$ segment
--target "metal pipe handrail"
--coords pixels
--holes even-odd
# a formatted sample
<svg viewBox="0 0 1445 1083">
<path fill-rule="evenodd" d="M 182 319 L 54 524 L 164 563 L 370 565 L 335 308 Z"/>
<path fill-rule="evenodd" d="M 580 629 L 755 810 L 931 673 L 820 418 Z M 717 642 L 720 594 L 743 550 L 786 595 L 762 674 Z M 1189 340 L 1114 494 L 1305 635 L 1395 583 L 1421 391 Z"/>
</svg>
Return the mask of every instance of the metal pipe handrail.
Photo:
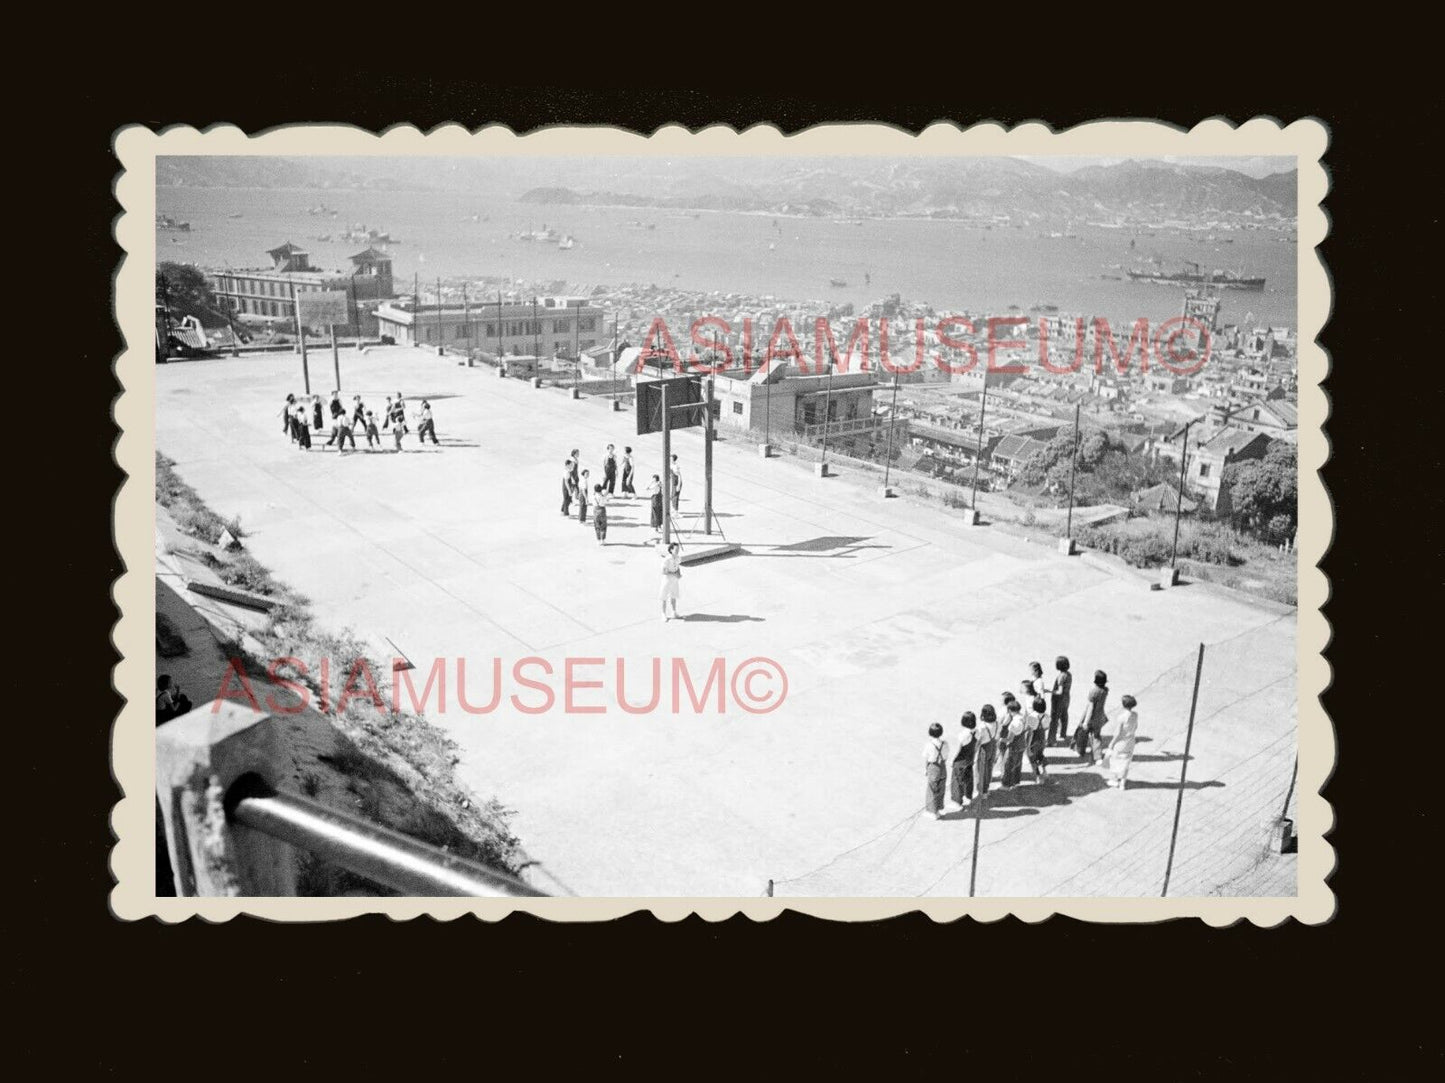
<svg viewBox="0 0 1445 1083">
<path fill-rule="evenodd" d="M 302 849 L 358 875 L 410 897 L 539 897 L 547 895 L 519 880 L 461 856 L 451 854 L 371 822 L 360 820 L 295 794 L 277 791 L 257 774 L 247 774 L 236 780 L 226 795 L 225 806 L 228 819 Z"/>
</svg>

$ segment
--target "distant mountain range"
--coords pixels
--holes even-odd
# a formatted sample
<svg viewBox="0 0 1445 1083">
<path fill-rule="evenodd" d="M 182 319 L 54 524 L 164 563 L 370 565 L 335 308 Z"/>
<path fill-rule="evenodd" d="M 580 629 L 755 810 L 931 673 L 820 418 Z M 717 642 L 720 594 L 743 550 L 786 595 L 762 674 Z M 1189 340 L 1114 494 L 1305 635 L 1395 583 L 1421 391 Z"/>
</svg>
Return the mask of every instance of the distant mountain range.
<svg viewBox="0 0 1445 1083">
<path fill-rule="evenodd" d="M 1027 215 L 1098 218 L 1128 215 L 1192 217 L 1214 213 L 1295 217 L 1297 177 L 1293 170 L 1261 176 L 1213 165 L 1135 159 L 1060 171 L 1027 159 L 974 157 L 852 158 L 576 158 L 572 159 L 163 157 L 157 160 L 157 186 L 464 192 L 545 205 L 594 204 L 678 209 L 873 216 L 936 214 L 952 216 Z"/>
</svg>

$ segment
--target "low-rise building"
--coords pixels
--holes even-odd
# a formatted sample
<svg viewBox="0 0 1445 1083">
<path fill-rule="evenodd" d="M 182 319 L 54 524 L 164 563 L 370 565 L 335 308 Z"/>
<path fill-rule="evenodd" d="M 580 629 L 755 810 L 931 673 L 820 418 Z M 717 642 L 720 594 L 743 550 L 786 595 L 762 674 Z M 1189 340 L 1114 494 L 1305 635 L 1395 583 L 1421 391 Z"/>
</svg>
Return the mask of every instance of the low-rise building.
<svg viewBox="0 0 1445 1083">
<path fill-rule="evenodd" d="M 228 269 L 210 272 L 211 285 L 220 304 L 242 322 L 265 323 L 295 321 L 297 295 L 317 291 L 338 291 L 347 293 L 354 331 L 363 334 L 375 333 L 374 310 L 379 302 L 393 296 L 392 262 L 389 255 L 371 246 L 351 257 L 349 270 L 326 270 L 312 266 L 308 252 L 289 241 L 268 252 L 273 264 L 268 268 Z M 321 333 L 326 328 L 308 328 Z"/>
<path fill-rule="evenodd" d="M 1218 516 L 1228 516 L 1230 508 L 1228 487 L 1223 484 L 1225 468 L 1233 462 L 1263 457 L 1272 438 L 1261 432 L 1251 432 L 1232 426 L 1227 426 L 1187 452 L 1186 485 L 1198 493 L 1201 504 Z"/>
<path fill-rule="evenodd" d="M 546 302 L 451 304 L 417 305 L 413 299 L 403 299 L 380 305 L 376 311 L 379 332 L 402 345 L 431 345 L 463 352 L 474 349 L 493 355 L 521 355 L 560 356 L 569 358 L 611 342 L 611 327 L 606 324 L 604 311 L 575 298 L 562 304 L 550 298 Z"/>
</svg>

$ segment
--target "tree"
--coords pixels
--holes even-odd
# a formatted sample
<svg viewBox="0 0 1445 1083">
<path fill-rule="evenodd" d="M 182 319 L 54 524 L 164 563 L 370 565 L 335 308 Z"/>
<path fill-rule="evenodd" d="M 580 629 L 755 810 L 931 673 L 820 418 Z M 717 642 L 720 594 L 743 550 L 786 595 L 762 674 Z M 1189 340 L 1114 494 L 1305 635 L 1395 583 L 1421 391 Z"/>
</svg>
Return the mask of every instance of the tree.
<svg viewBox="0 0 1445 1083">
<path fill-rule="evenodd" d="M 1126 499 L 1136 490 L 1161 479 L 1162 471 L 1158 464 L 1129 453 L 1124 444 L 1105 430 L 1086 430 L 1078 444 L 1077 460 L 1074 466 L 1075 503 L 1085 504 Z M 1065 426 L 1051 441 L 1024 464 L 1019 479 L 1022 484 L 1056 494 L 1067 492 L 1076 437 L 1074 426 Z"/>
<path fill-rule="evenodd" d="M 1261 459 L 1230 463 L 1225 469 L 1223 481 L 1229 490 L 1232 518 L 1236 527 L 1276 545 L 1295 533 L 1298 515 L 1297 470 L 1297 447 L 1288 441 L 1272 440 Z"/>
<path fill-rule="evenodd" d="M 178 320 L 186 316 L 194 316 L 205 326 L 224 326 L 227 321 L 221 312 L 207 276 L 195 266 L 164 261 L 157 268 L 155 288 L 156 303 L 168 305 L 174 318 Z"/>
</svg>

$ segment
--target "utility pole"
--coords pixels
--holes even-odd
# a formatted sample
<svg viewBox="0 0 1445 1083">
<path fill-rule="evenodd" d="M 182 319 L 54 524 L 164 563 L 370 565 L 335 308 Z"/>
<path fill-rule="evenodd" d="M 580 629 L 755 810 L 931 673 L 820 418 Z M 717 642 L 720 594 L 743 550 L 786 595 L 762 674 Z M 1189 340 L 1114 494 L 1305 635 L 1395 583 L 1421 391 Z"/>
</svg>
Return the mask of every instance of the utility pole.
<svg viewBox="0 0 1445 1083">
<path fill-rule="evenodd" d="M 891 458 L 894 435 L 894 428 L 896 421 L 897 399 L 899 384 L 899 373 L 895 366 L 890 415 L 889 433 L 885 461 L 885 468 L 884 491 L 887 496 L 891 467 Z"/>
<path fill-rule="evenodd" d="M 670 427 L 670 408 L 668 400 L 668 382 L 665 378 L 660 384 L 662 427 L 662 455 L 663 467 L 662 471 L 663 485 L 662 491 L 663 503 L 662 542 L 665 549 L 670 541 L 672 481 Z"/>
<path fill-rule="evenodd" d="M 301 318 L 299 300 L 294 281 L 288 275 L 288 283 L 290 287 L 295 315 L 295 322 L 298 336 L 299 350 L 303 368 L 303 379 L 305 393 L 309 395 L 311 391 L 309 379 L 309 366 L 306 347 L 305 330 Z"/>
<path fill-rule="evenodd" d="M 339 354 L 336 333 L 336 327 L 334 323 L 328 323 L 331 350 L 333 358 L 334 371 L 335 377 L 335 389 L 340 391 L 342 387 L 339 366 Z"/>
<path fill-rule="evenodd" d="M 987 384 L 988 374 L 986 369 L 983 379 L 983 386 L 975 460 L 970 506 L 970 510 L 976 511 L 976 500 L 984 434 L 984 423 L 986 415 L 987 391 Z"/>
<path fill-rule="evenodd" d="M 704 532 L 708 535 L 712 535 L 713 499 L 713 441 L 714 437 L 713 410 L 714 376 L 708 374 L 704 381 L 705 388 L 704 471 Z"/>
<path fill-rule="evenodd" d="M 981 808 L 976 798 L 975 809 L 975 828 L 971 859 L 969 897 L 975 897 L 976 877 L 978 862 L 978 855 L 981 831 Z"/>
<path fill-rule="evenodd" d="M 1201 677 L 1205 646 L 1201 641 L 1199 645 L 1195 680 L 1186 735 L 1186 741 L 1181 766 L 1181 773 L 1168 855 L 1161 897 L 1167 897 L 1170 878 L 1175 854 L 1177 835 L 1182 809 L 1182 803 L 1187 773 Z"/>
<path fill-rule="evenodd" d="M 618 317 L 614 315 L 614 332 L 612 337 L 611 350 L 612 357 L 611 374 L 613 408 L 614 412 L 618 409 L 617 380 L 618 345 Z"/>
<path fill-rule="evenodd" d="M 356 339 L 356 345 L 359 349 L 361 336 L 359 320 L 359 306 L 356 288 L 356 273 L 354 269 L 350 276 L 350 313 L 352 318 L 351 322 L 353 333 Z"/>
<path fill-rule="evenodd" d="M 498 291 L 497 300 L 497 333 L 498 337 L 497 350 L 497 356 L 499 360 L 504 356 L 504 348 L 502 335 L 503 325 L 502 321 L 503 317 L 502 296 L 500 291 Z"/>
<path fill-rule="evenodd" d="M 414 271 L 414 294 L 413 299 L 414 303 L 413 336 L 413 346 L 419 346 L 421 342 L 421 313 L 419 295 L 419 273 Z"/>
<path fill-rule="evenodd" d="M 767 454 L 771 457 L 771 388 L 772 384 L 771 357 L 766 357 L 763 366 L 766 371 L 765 386 L 765 438 L 764 445 L 767 450 Z"/>
<path fill-rule="evenodd" d="M 831 391 L 834 369 L 830 360 L 828 370 L 825 394 L 824 425 L 821 451 L 820 470 L 820 476 L 827 477 L 827 463 L 826 458 L 828 443 L 829 427 L 831 408 Z"/>
<path fill-rule="evenodd" d="M 1072 539 L 1072 512 L 1074 501 L 1075 473 L 1079 447 L 1081 442 L 1080 414 L 1081 404 L 1076 404 L 1073 445 L 1071 451 L 1068 511 L 1066 526 L 1066 539 Z"/>
<path fill-rule="evenodd" d="M 442 310 L 442 299 L 441 280 L 438 275 L 437 282 L 437 323 L 438 355 L 441 356 L 444 352 L 444 330 Z"/>
<path fill-rule="evenodd" d="M 574 330 L 574 392 L 578 390 L 580 383 L 580 328 L 581 308 L 577 306 L 571 306 L 574 310 L 573 316 Z"/>
<path fill-rule="evenodd" d="M 1181 460 L 1179 487 L 1176 505 L 1176 518 L 1174 527 L 1170 566 L 1172 570 L 1176 569 L 1177 549 L 1182 511 L 1182 504 L 1187 466 L 1187 449 L 1189 428 L 1193 423 L 1193 419 L 1184 425 L 1180 459 Z"/>
<path fill-rule="evenodd" d="M 469 366 L 471 361 L 472 343 L 472 331 L 470 322 L 469 305 L 466 283 L 462 283 L 462 295 L 465 335 L 467 346 L 467 353 Z"/>
<path fill-rule="evenodd" d="M 533 301 L 533 312 L 534 356 L 540 356 L 540 323 L 538 319 L 538 309 L 537 298 L 534 294 Z"/>
</svg>

